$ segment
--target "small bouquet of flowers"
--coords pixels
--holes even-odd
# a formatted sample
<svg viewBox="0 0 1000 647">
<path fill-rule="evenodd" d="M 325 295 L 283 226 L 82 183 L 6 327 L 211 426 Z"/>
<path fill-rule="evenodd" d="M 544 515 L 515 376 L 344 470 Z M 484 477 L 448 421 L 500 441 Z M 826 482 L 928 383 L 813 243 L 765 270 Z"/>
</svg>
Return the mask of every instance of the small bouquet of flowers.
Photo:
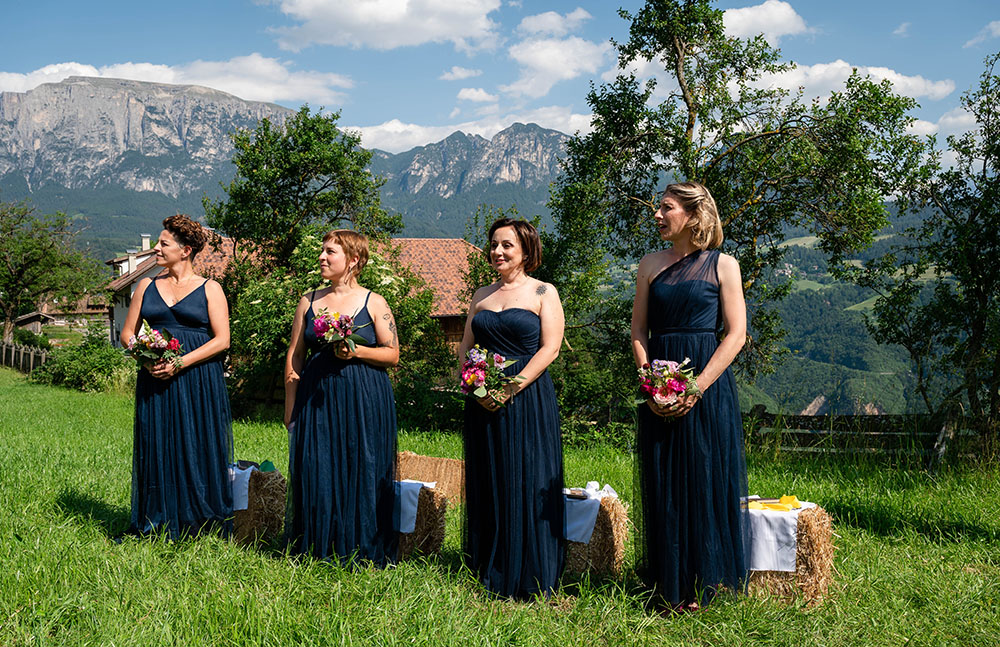
<svg viewBox="0 0 1000 647">
<path fill-rule="evenodd" d="M 321 308 L 318 312 L 313 325 L 315 334 L 320 341 L 329 344 L 344 342 L 351 352 L 355 351 L 357 342 L 363 343 L 367 341 L 356 332 L 370 324 L 370 322 L 356 327 L 352 316 L 346 314 L 342 315 L 338 312 L 329 313 L 326 308 Z"/>
<path fill-rule="evenodd" d="M 696 382 L 693 367 L 686 367 L 691 360 L 686 357 L 682 363 L 668 360 L 653 360 L 652 364 L 644 364 L 638 371 L 640 382 L 639 390 L 645 396 L 653 399 L 655 403 L 661 406 L 672 404 L 682 396 L 701 394 Z"/>
<path fill-rule="evenodd" d="M 153 364 L 163 361 L 172 361 L 178 369 L 184 365 L 181 358 L 184 352 L 179 340 L 172 336 L 167 329 L 160 330 L 151 328 L 147 321 L 143 320 L 141 329 L 138 335 L 133 335 L 128 341 L 126 352 L 142 365 Z"/>
<path fill-rule="evenodd" d="M 480 398 L 490 395 L 499 403 L 505 385 L 518 382 L 521 378 L 517 376 L 511 377 L 504 375 L 503 369 L 513 364 L 517 360 L 508 360 L 501 354 L 489 351 L 477 344 L 468 351 L 461 370 L 461 389 L 465 394 Z"/>
</svg>

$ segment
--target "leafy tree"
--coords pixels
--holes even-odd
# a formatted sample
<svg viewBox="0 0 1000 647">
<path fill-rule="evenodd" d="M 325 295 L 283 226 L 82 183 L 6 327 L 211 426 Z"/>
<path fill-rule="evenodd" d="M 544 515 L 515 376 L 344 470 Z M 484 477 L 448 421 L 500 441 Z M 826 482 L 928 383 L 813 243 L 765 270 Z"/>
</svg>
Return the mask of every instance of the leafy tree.
<svg viewBox="0 0 1000 647">
<path fill-rule="evenodd" d="M 68 216 L 62 213 L 38 216 L 27 202 L 10 203 L 0 202 L 0 311 L 3 317 L 3 341 L 12 339 L 15 318 L 37 308 L 44 298 L 58 298 L 77 299 L 100 280 L 100 273 L 94 262 L 73 246 L 77 232 Z"/>
<path fill-rule="evenodd" d="M 338 113 L 312 114 L 308 106 L 304 106 L 279 126 L 264 118 L 255 130 L 238 130 L 230 135 L 235 149 L 233 160 L 237 174 L 228 187 L 223 186 L 228 199 L 215 202 L 206 197 L 203 201 L 208 223 L 233 238 L 238 250 L 255 254 L 255 263 L 283 267 L 299 244 L 308 225 L 319 223 L 329 226 L 348 225 L 372 237 L 401 230 L 401 217 L 387 213 L 380 205 L 379 191 L 382 181 L 374 177 L 367 168 L 372 154 L 360 147 L 360 135 L 337 129 Z"/>
<path fill-rule="evenodd" d="M 235 400 L 270 398 L 280 384 L 292 317 L 301 295 L 323 285 L 316 266 L 322 231 L 344 225 L 370 236 L 372 256 L 359 281 L 383 294 L 393 311 L 400 331 L 401 367 L 392 373 L 396 389 L 407 393 L 428 387 L 449 365 L 443 334 L 431 318 L 433 295 L 421 278 L 401 264 L 387 237 L 401 228 L 401 216 L 387 213 L 381 206 L 379 191 L 382 182 L 367 169 L 372 153 L 361 148 L 359 135 L 337 129 L 338 114 L 312 114 L 306 105 L 279 126 L 264 118 L 256 129 L 233 133 L 235 178 L 225 190 L 228 199 L 217 202 L 204 199 L 208 223 L 234 238 L 234 257 L 221 279 L 231 305 L 232 342 L 230 350 Z M 412 404 L 403 413 L 433 419 L 424 402 Z"/>
<path fill-rule="evenodd" d="M 724 35 L 722 12 L 708 0 L 647 2 L 637 13 L 619 12 L 630 24 L 628 41 L 616 44 L 621 72 L 613 82 L 592 87 L 587 100 L 593 112 L 592 132 L 570 139 L 562 177 L 554 185 L 550 205 L 556 224 L 550 272 L 565 301 L 570 325 L 589 324 L 590 346 L 608 354 L 628 354 L 626 301 L 631 297 L 627 278 L 614 281 L 614 270 L 661 246 L 651 218 L 668 177 L 697 180 L 709 187 L 717 203 L 726 233 L 725 250 L 740 260 L 751 317 L 748 349 L 740 355 L 741 368 L 748 376 L 774 369 L 783 325 L 771 304 L 787 295 L 791 281 L 772 277 L 784 252 L 778 245 L 788 227 L 796 225 L 818 236 L 817 246 L 836 266 L 847 255 L 868 245 L 886 221 L 884 197 L 907 189 L 920 166 L 924 142 L 906 133 L 914 101 L 894 94 L 889 82 L 877 83 L 856 73 L 824 102 L 806 102 L 801 92 L 791 92 L 769 84 L 773 77 L 794 68 L 761 37 L 741 39 Z M 657 60 L 670 80 L 662 89 L 654 78 L 641 83 L 628 69 Z"/>
<path fill-rule="evenodd" d="M 976 128 L 961 135 L 947 137 L 947 145 L 955 164 L 943 166 L 940 151 L 934 152 L 932 170 L 908 195 L 915 210 L 926 210 L 922 224 L 907 229 L 898 243 L 883 258 L 870 260 L 855 279 L 881 293 L 868 326 L 878 342 L 900 344 L 907 350 L 917 379 L 917 386 L 928 412 L 939 412 L 960 403 L 973 418 L 981 420 L 995 435 L 1000 433 L 1000 273 L 996 272 L 1000 264 L 1000 75 L 996 71 L 1000 52 L 987 58 L 979 86 L 963 94 L 962 107 L 976 118 Z"/>
</svg>

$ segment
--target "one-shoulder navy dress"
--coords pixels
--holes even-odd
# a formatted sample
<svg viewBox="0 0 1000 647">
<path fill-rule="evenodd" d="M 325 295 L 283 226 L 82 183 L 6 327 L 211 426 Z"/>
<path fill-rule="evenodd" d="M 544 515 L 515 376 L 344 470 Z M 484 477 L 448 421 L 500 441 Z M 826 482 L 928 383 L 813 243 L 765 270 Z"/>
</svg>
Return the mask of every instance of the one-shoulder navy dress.
<svg viewBox="0 0 1000 647">
<path fill-rule="evenodd" d="M 305 315 L 305 342 L 311 352 L 300 377 L 292 419 L 294 423 L 290 437 L 289 471 L 292 497 L 287 528 L 290 552 L 352 564 L 362 560 L 382 566 L 397 559 L 398 535 L 393 526 L 397 423 L 393 392 L 386 370 L 355 358 L 345 361 L 336 357 L 334 349 L 319 342 L 313 327 L 315 314 L 311 303 Z M 374 324 L 358 330 L 368 346 L 375 346 Z M 366 303 L 354 318 L 357 326 L 372 322 Z"/>
<path fill-rule="evenodd" d="M 232 492 L 228 472 L 233 450 L 230 405 L 220 356 L 183 369 L 168 381 L 155 378 L 143 368 L 139 370 L 136 387 L 131 508 L 131 532 L 165 531 L 173 538 L 194 533 L 209 525 L 219 527 L 225 534 L 231 530 Z M 204 283 L 171 307 L 164 302 L 154 280 L 144 291 L 140 315 L 154 329 L 166 330 L 180 341 L 185 352 L 189 352 L 211 340 L 208 306 Z"/>
<path fill-rule="evenodd" d="M 722 585 L 734 592 L 742 590 L 749 562 L 743 545 L 750 521 L 739 505 L 748 492 L 740 413 L 733 374 L 728 368 L 685 416 L 664 419 L 654 414 L 645 403 L 639 405 L 637 494 L 641 497 L 640 518 L 639 574 L 661 600 L 674 604 L 710 601 Z M 650 284 L 648 313 L 649 359 L 681 361 L 689 357 L 696 373 L 701 373 L 718 346 L 718 332 L 721 321 L 718 271 L 719 251 L 695 252 L 661 272 Z"/>
<path fill-rule="evenodd" d="M 565 561 L 563 483 L 563 465 L 558 410 L 552 379 L 546 370 L 498 411 L 491 413 L 471 398 L 466 401 L 464 424 L 466 516 L 464 546 L 467 562 L 486 588 L 499 596 L 526 599 L 538 594 L 548 595 L 555 590 Z M 473 317 L 472 328 L 477 345 L 518 361 L 504 370 L 507 375 L 517 375 L 537 351 L 540 343 L 541 323 L 538 314 L 520 308 L 509 308 L 502 311 L 480 311 Z"/>
</svg>

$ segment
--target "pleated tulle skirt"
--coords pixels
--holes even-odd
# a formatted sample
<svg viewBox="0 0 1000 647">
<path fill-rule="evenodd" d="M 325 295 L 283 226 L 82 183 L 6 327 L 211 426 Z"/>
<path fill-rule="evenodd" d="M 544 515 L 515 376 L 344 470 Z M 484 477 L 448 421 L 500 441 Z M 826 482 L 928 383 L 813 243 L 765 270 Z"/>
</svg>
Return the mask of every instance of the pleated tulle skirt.
<svg viewBox="0 0 1000 647">
<path fill-rule="evenodd" d="M 393 523 L 395 497 L 394 488 L 397 428 L 394 398 L 387 372 L 359 361 L 341 362 L 331 353 L 322 351 L 311 357 L 304 371 L 297 391 L 289 459 L 291 501 L 286 525 L 290 551 L 295 554 L 308 554 L 321 559 L 331 558 L 344 563 L 369 561 L 381 566 L 397 560 L 398 536 Z"/>
<path fill-rule="evenodd" d="M 638 573 L 660 600 L 673 604 L 710 601 L 722 586 L 733 592 L 742 591 L 749 562 L 743 544 L 749 529 L 749 517 L 740 507 L 740 499 L 748 493 L 740 414 L 734 378 L 728 368 L 686 415 L 675 419 L 664 419 L 651 412 L 645 403 L 638 406 L 637 463 L 637 494 L 640 500 L 638 524 L 640 533 Z M 650 358 L 681 361 L 688 356 L 699 373 L 718 346 L 714 333 L 661 335 L 650 338 Z"/>
<path fill-rule="evenodd" d="M 548 595 L 556 589 L 565 562 L 564 531 L 563 468 L 558 411 L 553 384 L 547 371 L 516 396 L 501 410 L 492 414 L 470 398 L 465 407 L 464 434 L 466 482 L 464 549 L 467 563 L 488 590 L 500 596 L 525 599 L 538 594 Z M 527 362 L 522 359 L 506 370 L 515 375 Z"/>
<path fill-rule="evenodd" d="M 198 532 L 206 526 L 219 527 L 226 535 L 231 528 L 232 508 L 232 492 L 228 472 L 233 450 L 230 407 L 221 360 L 212 360 L 184 369 L 175 377 L 167 381 L 155 379 L 144 369 L 140 369 L 136 387 L 132 482 L 131 531 L 138 532 L 165 531 L 173 538 Z M 171 326 L 170 330 L 188 351 L 210 340 L 205 330 Z"/>
</svg>

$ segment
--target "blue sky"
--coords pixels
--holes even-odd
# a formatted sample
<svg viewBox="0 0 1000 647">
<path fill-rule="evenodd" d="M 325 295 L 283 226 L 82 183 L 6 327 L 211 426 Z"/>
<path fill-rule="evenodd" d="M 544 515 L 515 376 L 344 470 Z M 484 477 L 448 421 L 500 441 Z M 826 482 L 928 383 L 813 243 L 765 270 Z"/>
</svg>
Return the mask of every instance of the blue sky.
<svg viewBox="0 0 1000 647">
<path fill-rule="evenodd" d="M 619 6 L 635 11 L 642 2 L 519 0 L 177 0 L 171 3 L 99 2 L 36 0 L 5 4 L 3 37 L 0 41 L 0 91 L 20 92 L 73 75 L 96 75 L 162 82 L 206 85 L 246 98 L 296 107 L 304 103 L 342 111 L 341 125 L 361 129 L 364 145 L 396 152 L 441 139 L 457 129 L 489 137 L 517 120 L 569 132 L 587 128 L 589 111 L 585 99 L 589 82 L 611 79 L 617 65 L 608 39 L 624 39 L 628 25 L 615 12 Z M 1000 49 L 1000 4 L 994 1 L 814 0 L 719 1 L 726 13 L 726 29 L 740 36 L 763 32 L 799 69 L 773 82 L 793 87 L 803 84 L 808 95 L 821 97 L 840 86 L 852 67 L 892 80 L 899 91 L 920 101 L 916 132 L 944 135 L 967 130 L 972 122 L 958 107 L 960 95 L 978 80 L 984 57 Z M 644 66 L 640 74 L 657 74 L 656 66 Z"/>
</svg>

